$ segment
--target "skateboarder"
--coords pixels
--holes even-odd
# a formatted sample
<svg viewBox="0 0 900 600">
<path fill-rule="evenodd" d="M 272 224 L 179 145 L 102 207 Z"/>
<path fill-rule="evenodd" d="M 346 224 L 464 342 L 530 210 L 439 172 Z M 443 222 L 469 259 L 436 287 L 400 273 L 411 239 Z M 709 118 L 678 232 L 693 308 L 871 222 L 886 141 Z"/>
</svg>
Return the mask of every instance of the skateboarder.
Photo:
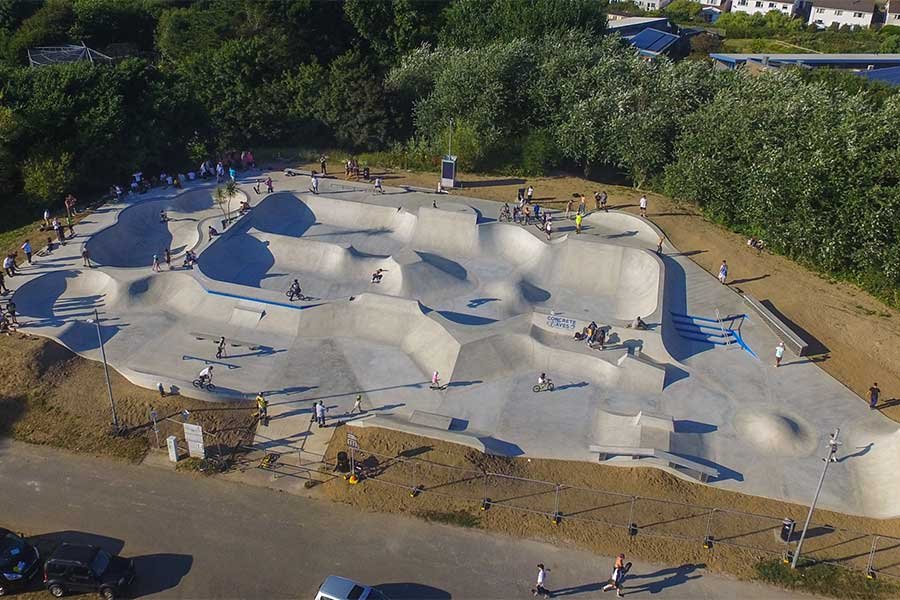
<svg viewBox="0 0 900 600">
<path fill-rule="evenodd" d="M 216 354 L 216 359 L 220 359 L 224 356 L 226 341 L 224 336 L 222 336 L 218 343 Z"/>
<path fill-rule="evenodd" d="M 538 571 L 536 583 L 535 587 L 531 591 L 534 596 L 543 596 L 546 598 L 550 598 L 551 594 L 549 590 L 547 590 L 545 586 L 549 571 L 542 563 L 537 565 Z"/>
</svg>

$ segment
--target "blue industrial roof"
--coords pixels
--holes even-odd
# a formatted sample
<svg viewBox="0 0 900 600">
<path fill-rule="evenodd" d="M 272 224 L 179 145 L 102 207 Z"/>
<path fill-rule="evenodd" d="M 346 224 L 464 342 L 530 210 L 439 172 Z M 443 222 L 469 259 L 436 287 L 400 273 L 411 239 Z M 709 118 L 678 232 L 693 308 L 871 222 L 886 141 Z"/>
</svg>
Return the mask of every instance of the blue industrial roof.
<svg viewBox="0 0 900 600">
<path fill-rule="evenodd" d="M 900 86 L 900 66 L 894 67 L 862 71 L 858 72 L 859 75 L 868 78 L 868 79 L 896 86 Z"/>
<path fill-rule="evenodd" d="M 900 54 L 845 53 L 837 54 L 769 54 L 714 53 L 709 56 L 719 62 L 733 67 L 747 62 L 766 63 L 775 66 L 780 66 L 788 64 L 796 64 L 814 66 L 836 66 L 849 67 L 858 66 L 864 68 L 869 65 L 894 66 L 900 66 Z"/>
<path fill-rule="evenodd" d="M 633 36 L 629 40 L 630 43 L 643 53 L 653 54 L 655 55 L 663 52 L 680 39 L 678 35 L 663 32 L 652 28 L 648 28 Z"/>
</svg>

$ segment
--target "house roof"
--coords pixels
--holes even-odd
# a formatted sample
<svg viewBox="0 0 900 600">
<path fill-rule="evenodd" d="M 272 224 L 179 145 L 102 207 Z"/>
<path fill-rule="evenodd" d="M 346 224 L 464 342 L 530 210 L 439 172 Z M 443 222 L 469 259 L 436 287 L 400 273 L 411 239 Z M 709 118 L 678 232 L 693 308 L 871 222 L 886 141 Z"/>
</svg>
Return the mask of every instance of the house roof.
<svg viewBox="0 0 900 600">
<path fill-rule="evenodd" d="M 841 54 L 748 54 L 732 53 L 712 53 L 709 57 L 720 63 L 733 67 L 748 62 L 767 63 L 773 66 L 782 66 L 788 64 L 793 64 L 813 66 L 838 66 L 846 68 L 866 68 L 870 65 L 874 65 L 880 68 L 887 67 L 900 66 L 900 54 L 845 53 Z"/>
<path fill-rule="evenodd" d="M 875 9 L 874 0 L 812 0 L 811 4 L 815 7 L 838 9 L 850 11 L 868 12 L 873 13 Z"/>
<path fill-rule="evenodd" d="M 667 33 L 651 28 L 647 28 L 630 38 L 629 42 L 639 50 L 643 54 L 657 55 L 663 52 L 670 47 L 680 39 L 678 35 Z"/>
<path fill-rule="evenodd" d="M 609 19 L 606 29 L 614 31 L 618 29 L 639 25 L 663 24 L 667 23 L 668 19 L 667 17 L 625 17 L 627 18 L 614 19 Z"/>
</svg>

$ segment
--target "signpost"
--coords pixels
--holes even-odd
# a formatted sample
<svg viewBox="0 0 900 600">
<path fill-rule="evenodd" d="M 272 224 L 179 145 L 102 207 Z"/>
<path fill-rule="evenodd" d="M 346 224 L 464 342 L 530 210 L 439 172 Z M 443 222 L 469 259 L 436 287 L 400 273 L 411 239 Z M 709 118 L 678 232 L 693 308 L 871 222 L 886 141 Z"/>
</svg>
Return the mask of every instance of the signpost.
<svg viewBox="0 0 900 600">
<path fill-rule="evenodd" d="M 350 469 L 351 475 L 355 475 L 354 450 L 360 449 L 359 448 L 358 438 L 352 432 L 348 431 L 346 441 L 347 441 L 347 445 L 350 451 Z"/>
<path fill-rule="evenodd" d="M 156 439 L 156 447 L 158 450 L 160 443 L 159 437 L 158 418 L 158 414 L 155 409 L 151 409 L 149 415 L 152 422 L 153 429 Z"/>
<path fill-rule="evenodd" d="M 205 456 L 205 451 L 202 428 L 201 426 L 187 423 L 184 423 L 184 434 L 188 447 L 188 451 L 190 456 L 203 459 Z"/>
</svg>

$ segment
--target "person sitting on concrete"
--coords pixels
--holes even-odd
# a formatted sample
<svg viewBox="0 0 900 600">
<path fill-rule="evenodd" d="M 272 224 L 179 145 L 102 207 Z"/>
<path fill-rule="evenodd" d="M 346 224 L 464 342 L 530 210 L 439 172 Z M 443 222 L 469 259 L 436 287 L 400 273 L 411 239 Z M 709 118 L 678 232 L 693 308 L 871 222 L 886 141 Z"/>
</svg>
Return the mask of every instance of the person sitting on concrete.
<svg viewBox="0 0 900 600">
<path fill-rule="evenodd" d="M 239 207 L 239 214 L 243 214 L 250 211 L 251 207 L 248 200 L 242 200 Z"/>
<path fill-rule="evenodd" d="M 160 211 L 160 222 L 163 223 L 167 223 L 169 220 L 167 213 L 165 209 L 164 209 Z"/>
<path fill-rule="evenodd" d="M 637 316 L 632 322 L 627 325 L 627 327 L 632 328 L 636 330 L 647 330 L 648 328 L 647 324 L 642 320 L 640 316 Z"/>
<path fill-rule="evenodd" d="M 379 268 L 374 272 L 372 276 L 371 283 L 379 283 L 382 281 L 383 273 L 387 270 L 385 269 Z"/>
<path fill-rule="evenodd" d="M 208 234 L 210 238 L 211 238 L 215 237 L 219 235 L 219 233 L 213 226 L 209 226 L 208 229 Z"/>
</svg>

